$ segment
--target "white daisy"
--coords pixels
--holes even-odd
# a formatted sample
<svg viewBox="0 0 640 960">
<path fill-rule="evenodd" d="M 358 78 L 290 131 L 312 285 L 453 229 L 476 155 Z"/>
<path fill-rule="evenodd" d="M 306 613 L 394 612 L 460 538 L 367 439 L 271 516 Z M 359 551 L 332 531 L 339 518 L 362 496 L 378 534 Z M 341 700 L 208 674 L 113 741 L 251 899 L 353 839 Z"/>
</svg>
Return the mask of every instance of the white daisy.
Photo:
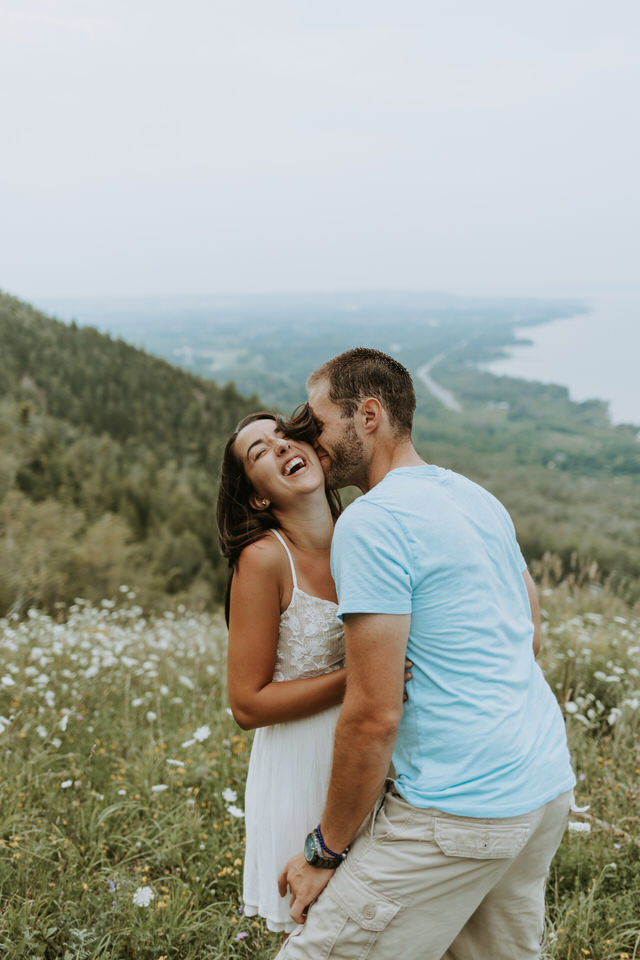
<svg viewBox="0 0 640 960">
<path fill-rule="evenodd" d="M 591 830 L 591 824 L 587 822 L 569 821 L 568 826 L 569 832 L 573 834 L 579 834 L 586 835 L 590 834 Z"/>
</svg>

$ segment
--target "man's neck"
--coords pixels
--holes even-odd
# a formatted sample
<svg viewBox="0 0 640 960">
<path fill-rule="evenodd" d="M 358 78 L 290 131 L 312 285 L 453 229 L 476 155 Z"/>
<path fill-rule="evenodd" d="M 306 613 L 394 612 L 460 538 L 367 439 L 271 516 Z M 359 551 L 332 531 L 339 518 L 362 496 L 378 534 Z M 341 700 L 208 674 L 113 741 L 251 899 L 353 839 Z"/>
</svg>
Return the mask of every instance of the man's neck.
<svg viewBox="0 0 640 960">
<path fill-rule="evenodd" d="M 406 440 L 387 445 L 375 451 L 368 468 L 366 480 L 361 487 L 363 494 L 373 488 L 392 470 L 404 467 L 415 467 L 424 465 L 425 461 L 419 456 L 410 440 Z"/>
</svg>

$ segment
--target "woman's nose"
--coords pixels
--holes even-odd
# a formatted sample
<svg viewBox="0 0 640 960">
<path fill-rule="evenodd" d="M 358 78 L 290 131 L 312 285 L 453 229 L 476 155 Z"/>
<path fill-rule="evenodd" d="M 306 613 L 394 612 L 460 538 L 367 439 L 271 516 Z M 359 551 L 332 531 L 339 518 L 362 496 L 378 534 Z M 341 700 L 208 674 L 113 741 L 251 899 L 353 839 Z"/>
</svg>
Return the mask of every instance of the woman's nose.
<svg viewBox="0 0 640 960">
<path fill-rule="evenodd" d="M 279 454 L 289 449 L 289 441 L 285 438 L 279 438 L 276 442 L 276 449 Z"/>
</svg>

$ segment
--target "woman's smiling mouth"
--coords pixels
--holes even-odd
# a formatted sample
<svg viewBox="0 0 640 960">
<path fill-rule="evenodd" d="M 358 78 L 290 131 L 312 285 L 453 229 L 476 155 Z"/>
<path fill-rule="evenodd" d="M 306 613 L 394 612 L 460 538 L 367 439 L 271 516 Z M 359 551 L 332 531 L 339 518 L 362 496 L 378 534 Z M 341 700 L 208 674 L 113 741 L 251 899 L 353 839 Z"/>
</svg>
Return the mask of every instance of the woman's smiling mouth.
<svg viewBox="0 0 640 960">
<path fill-rule="evenodd" d="M 296 455 L 288 460 L 285 464 L 282 471 L 283 476 L 287 477 L 304 469 L 307 465 L 305 460 L 301 457 Z"/>
</svg>

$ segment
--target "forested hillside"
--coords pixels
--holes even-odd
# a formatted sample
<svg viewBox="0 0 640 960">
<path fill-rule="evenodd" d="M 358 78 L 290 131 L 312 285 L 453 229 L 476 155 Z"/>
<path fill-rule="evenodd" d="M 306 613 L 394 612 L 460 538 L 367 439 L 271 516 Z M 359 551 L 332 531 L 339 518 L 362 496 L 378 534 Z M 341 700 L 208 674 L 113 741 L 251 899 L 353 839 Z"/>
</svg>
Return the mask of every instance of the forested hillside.
<svg viewBox="0 0 640 960">
<path fill-rule="evenodd" d="M 0 612 L 67 603 L 77 595 L 103 598 L 126 586 L 147 603 L 169 592 L 201 607 L 218 600 L 226 571 L 217 554 L 214 509 L 221 450 L 239 418 L 257 405 L 257 400 L 242 398 L 231 385 L 222 388 L 92 329 L 55 322 L 17 299 L 0 293 Z"/>
</svg>

